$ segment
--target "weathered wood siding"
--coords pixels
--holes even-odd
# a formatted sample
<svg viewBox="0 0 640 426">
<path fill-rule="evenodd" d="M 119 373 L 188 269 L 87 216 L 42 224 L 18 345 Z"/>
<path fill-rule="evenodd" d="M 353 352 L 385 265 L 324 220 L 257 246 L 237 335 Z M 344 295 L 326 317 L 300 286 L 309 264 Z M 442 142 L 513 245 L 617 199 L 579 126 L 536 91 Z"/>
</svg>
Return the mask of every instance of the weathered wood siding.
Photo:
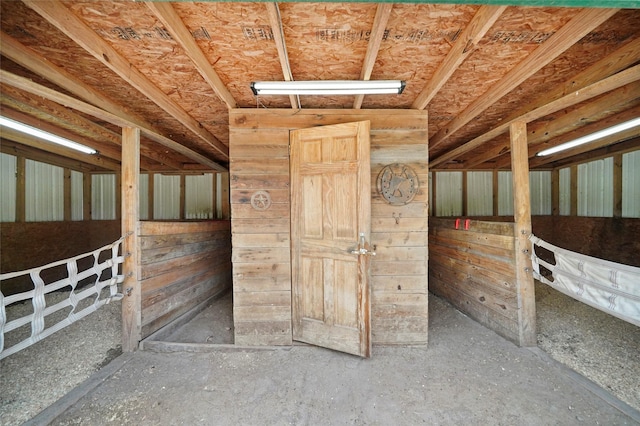
<svg viewBox="0 0 640 426">
<path fill-rule="evenodd" d="M 377 246 L 377 256 L 372 259 L 372 337 L 375 344 L 418 344 L 427 342 L 427 230 L 428 198 L 427 113 L 422 111 L 380 110 L 300 110 L 235 109 L 230 112 L 230 175 L 232 222 L 235 343 L 247 345 L 288 345 L 292 343 L 291 330 L 290 214 L 289 159 L 289 130 L 364 120 L 371 120 L 372 224 L 371 243 Z M 377 194 L 376 183 L 378 174 L 384 166 L 393 163 L 409 164 L 419 176 L 421 189 L 412 202 L 404 206 L 390 206 Z M 273 203 L 269 209 L 261 211 L 251 208 L 250 197 L 258 190 L 268 191 Z"/>
<path fill-rule="evenodd" d="M 142 291 L 142 338 L 146 337 L 207 299 L 231 287 L 231 264 L 230 259 L 231 249 L 230 222 L 225 220 L 198 222 L 140 222 L 139 229 L 140 253 L 139 273 Z"/>
<path fill-rule="evenodd" d="M 514 224 L 510 223 L 486 222 L 471 220 L 465 230 L 465 219 L 460 220 L 458 229 L 456 229 L 456 219 L 432 218 L 430 219 L 429 238 L 429 271 L 430 289 L 433 293 L 446 298 L 460 310 L 510 340 L 518 343 L 518 306 L 516 282 Z"/>
</svg>

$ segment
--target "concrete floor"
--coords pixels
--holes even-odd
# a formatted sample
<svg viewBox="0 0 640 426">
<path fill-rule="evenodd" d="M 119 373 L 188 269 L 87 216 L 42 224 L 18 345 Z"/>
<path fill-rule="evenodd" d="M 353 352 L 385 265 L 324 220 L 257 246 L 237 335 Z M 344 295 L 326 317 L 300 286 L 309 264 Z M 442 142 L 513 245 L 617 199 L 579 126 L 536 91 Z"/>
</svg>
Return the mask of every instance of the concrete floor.
<svg viewBox="0 0 640 426">
<path fill-rule="evenodd" d="M 412 425 L 416 424 L 567 425 L 577 424 L 631 425 L 640 423 L 640 414 L 581 376 L 553 361 L 540 350 L 519 348 L 459 312 L 442 299 L 430 296 L 429 347 L 374 347 L 372 358 L 366 360 L 316 347 L 304 346 L 273 350 L 232 350 L 227 346 L 218 346 L 184 343 L 187 352 L 160 353 L 147 350 L 121 356 L 65 397 L 31 420 L 28 424 L 130 424 L 153 425 L 201 424 L 222 425 L 317 425 L 365 424 L 370 425 Z M 214 340 L 214 334 L 207 332 L 203 339 Z"/>
</svg>

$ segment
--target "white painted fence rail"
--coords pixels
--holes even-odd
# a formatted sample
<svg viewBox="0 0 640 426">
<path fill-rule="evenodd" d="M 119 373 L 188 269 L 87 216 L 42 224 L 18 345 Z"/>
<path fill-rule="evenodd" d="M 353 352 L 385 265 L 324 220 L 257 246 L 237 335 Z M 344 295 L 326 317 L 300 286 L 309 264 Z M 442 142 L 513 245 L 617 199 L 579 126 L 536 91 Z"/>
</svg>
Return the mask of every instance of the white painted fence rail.
<svg viewBox="0 0 640 426">
<path fill-rule="evenodd" d="M 640 268 L 600 259 L 573 252 L 557 247 L 531 235 L 530 239 L 534 245 L 534 249 L 531 255 L 534 271 L 534 278 L 575 299 L 635 325 L 640 327 Z M 540 247 L 547 250 L 553 254 L 554 261 L 546 261 L 538 257 L 535 247 Z M 550 272 L 551 276 L 545 270 Z"/>
<path fill-rule="evenodd" d="M 0 360 L 29 346 L 92 313 L 112 300 L 122 299 L 122 294 L 118 292 L 118 285 L 124 281 L 120 266 L 123 262 L 124 256 L 119 254 L 122 241 L 126 235 L 114 242 L 94 251 L 32 269 L 16 272 L 0 274 L 0 282 L 7 280 L 29 275 L 33 286 L 33 290 L 6 296 L 0 290 Z M 7 306 L 30 300 L 34 311 L 23 317 L 7 320 Z M 5 335 L 28 324 L 32 324 L 30 336 L 5 349 Z M 67 277 L 47 284 L 41 276 L 41 271 L 66 265 Z M 70 290 L 69 297 L 60 302 L 47 306 L 47 293 Z M 64 309 L 69 309 L 68 314 L 54 324 L 45 327 L 45 318 Z M 92 265 L 79 271 L 79 261 L 84 267 L 92 259 Z M 51 316 L 46 322 L 51 322 Z M 79 283 L 83 284 L 77 289 Z"/>
</svg>

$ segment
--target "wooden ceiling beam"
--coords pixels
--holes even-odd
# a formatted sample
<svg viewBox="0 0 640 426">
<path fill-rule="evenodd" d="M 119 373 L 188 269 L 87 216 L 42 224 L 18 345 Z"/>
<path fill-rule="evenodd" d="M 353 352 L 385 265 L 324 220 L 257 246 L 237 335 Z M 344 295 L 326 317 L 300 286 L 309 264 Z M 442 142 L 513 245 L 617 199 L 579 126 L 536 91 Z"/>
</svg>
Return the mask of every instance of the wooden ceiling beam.
<svg viewBox="0 0 640 426">
<path fill-rule="evenodd" d="M 507 6 L 489 6 L 485 5 L 480 7 L 470 22 L 465 28 L 447 54 L 445 58 L 440 64 L 427 84 L 412 104 L 412 108 L 423 110 L 457 69 L 473 52 L 477 44 L 484 36 L 505 10 Z"/>
<path fill-rule="evenodd" d="M 563 109 L 567 108 L 613 90 L 634 82 L 640 80 L 640 64 L 576 91 L 520 116 L 513 120 L 504 122 L 490 131 L 464 144 L 437 157 L 429 163 L 429 169 L 435 168 L 439 165 L 456 158 L 476 148 L 502 134 L 508 130 L 510 123 L 519 120 L 530 122 Z"/>
<path fill-rule="evenodd" d="M 183 49 L 195 66 L 198 71 L 214 91 L 220 100 L 225 103 L 228 109 L 235 108 L 237 105 L 235 100 L 196 42 L 191 33 L 173 7 L 170 2 L 153 2 L 147 1 L 146 4 L 149 8 L 163 24 L 167 30 Z"/>
<path fill-rule="evenodd" d="M 116 171 L 120 170 L 120 161 L 99 154 L 95 155 L 87 154 L 68 148 L 48 142 L 44 142 L 39 138 L 8 128 L 0 126 L 0 134 L 2 138 L 16 142 L 30 147 L 49 152 L 55 155 L 67 158 L 111 170 Z"/>
<path fill-rule="evenodd" d="M 148 129 L 159 134 L 148 121 L 132 113 L 122 106 L 112 100 L 107 96 L 93 87 L 83 82 L 63 69 L 53 64 L 35 51 L 25 46 L 5 33 L 0 32 L 0 52 L 6 57 L 34 73 L 86 101 L 126 120 L 142 129 Z M 177 170 L 181 170 L 183 165 L 164 153 L 158 152 L 148 152 L 146 155 L 150 158 Z M 120 140 L 120 134 L 117 139 Z"/>
<path fill-rule="evenodd" d="M 82 161 L 78 161 L 57 155 L 50 152 L 31 147 L 8 139 L 0 138 L 0 152 L 18 157 L 23 157 L 31 160 L 49 164 L 83 173 L 109 172 L 113 171 L 100 166 L 96 166 Z"/>
<path fill-rule="evenodd" d="M 278 54 L 279 60 L 283 74 L 284 81 L 293 81 L 289 58 L 288 56 L 280 12 L 277 2 L 267 2 L 265 5 Z M 294 95 L 289 95 L 291 106 L 294 109 L 300 109 L 301 107 L 298 96 Z"/>
<path fill-rule="evenodd" d="M 393 3 L 379 3 L 377 7 L 364 61 L 360 76 L 360 80 L 369 80 L 371 76 L 382 41 L 384 37 L 385 30 L 393 7 Z M 364 99 L 364 95 L 356 95 L 354 102 L 353 109 L 360 109 Z"/>
<path fill-rule="evenodd" d="M 614 90 L 596 99 L 560 116 L 555 117 L 551 120 L 531 123 L 528 127 L 528 141 L 531 158 L 536 152 L 562 143 L 557 138 L 565 139 L 564 135 L 575 131 L 579 131 L 586 126 L 593 128 L 590 124 L 597 122 L 595 129 L 590 131 L 591 132 L 613 125 L 609 117 L 614 115 L 619 116 L 618 112 L 631 107 L 630 114 L 633 115 L 633 104 L 640 103 L 640 82 L 635 82 Z M 494 163 L 497 169 L 509 165 L 510 161 L 507 154 L 511 151 L 501 143 L 485 153 L 480 155 L 472 155 L 468 153 L 469 160 L 462 161 L 464 169 L 470 169 L 496 158 L 501 157 Z M 626 117 L 627 120 L 634 117 Z"/>
<path fill-rule="evenodd" d="M 479 97 L 465 108 L 460 114 L 446 126 L 439 130 L 430 140 L 430 151 L 440 145 L 452 135 L 530 77 L 565 51 L 616 13 L 619 9 L 584 9 L 550 37 L 546 41 L 506 74 L 483 95 Z"/>
<path fill-rule="evenodd" d="M 45 2 L 34 0 L 23 0 L 24 3 L 65 34 L 130 85 L 134 87 L 164 110 L 216 151 L 224 158 L 228 160 L 228 147 L 219 140 L 192 117 L 179 105 L 163 92 L 92 29 L 76 16 L 62 3 L 58 0 L 50 0 Z"/>
<path fill-rule="evenodd" d="M 120 127 L 139 127 L 137 124 L 132 122 L 127 119 L 103 110 L 87 103 L 38 84 L 30 80 L 11 73 L 4 70 L 0 70 L 0 79 L 3 83 L 35 95 L 40 96 L 92 116 Z M 228 171 L 223 166 L 196 152 L 178 143 L 147 128 L 140 127 L 141 131 L 146 137 L 162 145 L 214 170 L 221 171 Z"/>
</svg>

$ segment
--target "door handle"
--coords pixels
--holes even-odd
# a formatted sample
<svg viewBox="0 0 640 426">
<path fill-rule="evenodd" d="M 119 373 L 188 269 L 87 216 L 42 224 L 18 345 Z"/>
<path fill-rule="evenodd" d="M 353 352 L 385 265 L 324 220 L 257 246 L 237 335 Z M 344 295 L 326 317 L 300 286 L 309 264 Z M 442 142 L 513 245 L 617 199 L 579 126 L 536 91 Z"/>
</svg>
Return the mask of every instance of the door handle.
<svg viewBox="0 0 640 426">
<path fill-rule="evenodd" d="M 351 250 L 350 253 L 353 254 L 360 255 L 375 256 L 376 254 L 374 245 L 373 250 L 370 251 L 369 248 L 370 244 L 365 241 L 365 235 L 364 233 L 360 233 L 360 239 L 358 244 L 358 248 L 355 250 Z"/>
</svg>

